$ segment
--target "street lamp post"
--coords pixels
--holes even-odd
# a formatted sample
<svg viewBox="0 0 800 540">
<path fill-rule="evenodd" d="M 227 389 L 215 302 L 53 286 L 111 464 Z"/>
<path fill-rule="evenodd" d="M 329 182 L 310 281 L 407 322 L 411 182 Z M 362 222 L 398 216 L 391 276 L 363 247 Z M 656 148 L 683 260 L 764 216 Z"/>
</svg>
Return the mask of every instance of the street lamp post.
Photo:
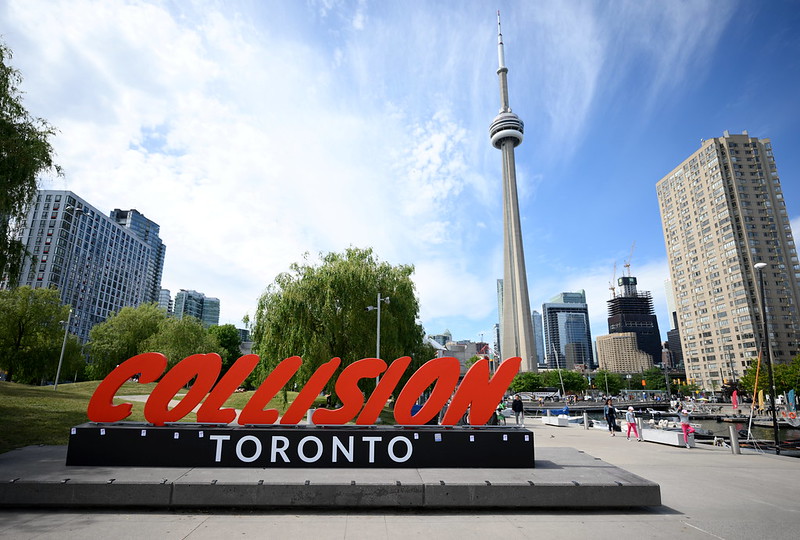
<svg viewBox="0 0 800 540">
<path fill-rule="evenodd" d="M 763 333 L 763 338 L 761 344 L 768 373 L 768 380 L 770 392 L 770 402 L 776 455 L 780 455 L 780 441 L 775 403 L 775 390 L 773 372 L 770 352 L 769 347 L 768 328 L 763 270 L 767 265 L 766 263 L 758 263 L 753 266 L 757 271 L 759 279 L 759 283 L 761 306 L 761 313 Z"/>
<path fill-rule="evenodd" d="M 73 309 L 71 307 L 68 314 L 68 317 L 66 321 L 60 321 L 66 323 L 65 326 L 64 336 L 58 364 L 56 376 L 54 384 L 54 391 L 57 390 L 58 383 L 62 366 L 65 350 L 69 329 L 69 325 Z"/>
<path fill-rule="evenodd" d="M 368 311 L 377 310 L 377 320 L 376 343 L 376 358 L 380 360 L 380 336 L 381 314 L 381 301 L 389 305 L 390 299 L 387 295 L 387 297 L 381 297 L 381 293 L 378 291 L 376 306 L 369 306 L 365 309 Z M 376 379 L 376 386 L 380 379 L 379 376 Z"/>
</svg>

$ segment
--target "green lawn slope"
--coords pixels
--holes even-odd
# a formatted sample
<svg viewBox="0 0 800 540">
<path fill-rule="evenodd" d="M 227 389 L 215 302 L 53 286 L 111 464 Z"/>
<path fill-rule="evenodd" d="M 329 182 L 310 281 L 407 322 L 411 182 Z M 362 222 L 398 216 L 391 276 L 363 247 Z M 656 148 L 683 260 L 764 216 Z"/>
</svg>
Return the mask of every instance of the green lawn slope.
<svg viewBox="0 0 800 540">
<path fill-rule="evenodd" d="M 88 421 L 86 412 L 89 400 L 101 381 L 61 384 L 56 391 L 52 386 L 31 386 L 0 381 L 0 453 L 31 445 L 67 445 L 70 428 Z M 115 403 L 125 402 L 124 396 L 149 395 L 156 383 L 144 384 L 126 382 L 116 394 Z M 225 406 L 241 410 L 254 392 L 234 393 L 226 402 Z M 265 408 L 276 408 L 282 414 L 297 396 L 297 392 L 288 392 L 286 405 L 279 393 Z M 144 422 L 144 402 L 132 401 L 132 414 L 124 421 Z M 381 421 L 386 424 L 394 423 L 391 411 L 384 409 L 381 415 Z M 196 422 L 195 414 L 191 413 L 184 418 L 183 422 Z M 322 402 L 321 397 L 315 405 L 319 406 Z"/>
</svg>

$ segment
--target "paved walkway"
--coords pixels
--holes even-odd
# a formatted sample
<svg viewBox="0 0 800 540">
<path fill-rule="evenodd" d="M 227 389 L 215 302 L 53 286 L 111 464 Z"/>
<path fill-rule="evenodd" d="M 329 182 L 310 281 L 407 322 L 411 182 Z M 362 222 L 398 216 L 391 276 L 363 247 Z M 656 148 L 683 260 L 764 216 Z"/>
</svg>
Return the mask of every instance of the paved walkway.
<svg viewBox="0 0 800 540">
<path fill-rule="evenodd" d="M 734 455 L 727 449 L 704 445 L 691 449 L 630 441 L 620 436 L 612 437 L 600 430 L 584 430 L 581 426 L 549 427 L 528 419 L 536 435 L 537 447 L 573 447 L 661 485 L 663 507 L 633 511 L 544 511 L 438 512 L 434 511 L 262 512 L 233 513 L 105 512 L 0 511 L 0 538 L 180 538 L 197 539 L 227 537 L 358 539 L 366 538 L 505 539 L 526 538 L 547 539 L 704 538 L 746 539 L 759 538 L 795 538 L 800 532 L 800 459 L 781 456 L 752 454 Z"/>
</svg>

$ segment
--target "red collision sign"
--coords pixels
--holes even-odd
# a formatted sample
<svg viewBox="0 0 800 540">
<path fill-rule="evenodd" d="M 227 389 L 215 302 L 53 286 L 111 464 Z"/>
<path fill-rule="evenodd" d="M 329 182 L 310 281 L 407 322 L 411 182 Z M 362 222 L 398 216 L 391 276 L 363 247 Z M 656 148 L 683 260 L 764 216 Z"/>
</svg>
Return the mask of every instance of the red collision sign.
<svg viewBox="0 0 800 540">
<path fill-rule="evenodd" d="M 126 403 L 114 405 L 113 398 L 121 385 L 137 374 L 140 383 L 151 383 L 162 377 L 145 403 L 144 415 L 147 421 L 157 426 L 179 421 L 198 406 L 197 422 L 203 424 L 230 424 L 236 419 L 239 425 L 297 424 L 306 414 L 341 364 L 341 359 L 335 358 L 317 368 L 283 416 L 275 409 L 264 409 L 269 402 L 299 370 L 302 360 L 298 355 L 284 359 L 258 388 L 237 417 L 235 409 L 222 407 L 225 402 L 250 374 L 259 362 L 259 356 L 252 354 L 240 357 L 220 380 L 221 358 L 213 353 L 192 355 L 181 361 L 164 375 L 168 360 L 163 354 L 151 352 L 135 356 L 119 365 L 100 384 L 90 400 L 87 412 L 90 422 L 113 423 L 127 418 L 131 412 L 131 405 Z M 354 420 L 357 425 L 373 425 L 392 394 L 398 395 L 394 407 L 394 417 L 397 425 L 423 425 L 438 415 L 450 398 L 450 402 L 441 424 L 454 425 L 469 411 L 468 421 L 472 425 L 483 425 L 487 423 L 520 367 L 521 357 L 508 358 L 491 376 L 487 358 L 474 362 L 459 385 L 460 364 L 458 359 L 450 357 L 436 358 L 426 363 L 414 372 L 400 391 L 396 392 L 400 380 L 410 364 L 411 357 L 402 357 L 389 364 L 378 358 L 361 359 L 344 368 L 335 383 L 335 389 L 342 406 L 334 409 L 318 408 L 312 414 L 312 423 L 322 425 L 341 425 Z M 380 377 L 378 385 L 366 400 L 358 385 L 359 380 Z M 194 384 L 173 408 L 168 407 L 183 386 L 196 377 Z M 425 404 L 414 415 L 411 408 L 432 384 L 433 388 Z"/>
</svg>

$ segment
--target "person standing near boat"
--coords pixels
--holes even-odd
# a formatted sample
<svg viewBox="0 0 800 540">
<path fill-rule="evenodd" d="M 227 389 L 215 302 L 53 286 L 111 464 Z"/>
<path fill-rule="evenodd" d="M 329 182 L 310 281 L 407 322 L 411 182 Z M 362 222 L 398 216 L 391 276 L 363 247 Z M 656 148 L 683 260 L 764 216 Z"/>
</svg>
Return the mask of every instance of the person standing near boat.
<svg viewBox="0 0 800 540">
<path fill-rule="evenodd" d="M 679 414 L 679 420 L 681 424 L 685 445 L 687 449 L 691 447 L 688 440 L 688 435 L 695 432 L 694 428 L 690 425 L 689 420 L 689 411 L 686 409 L 682 409 Z"/>
<path fill-rule="evenodd" d="M 512 402 L 512 410 L 515 415 L 516 424 L 524 425 L 524 408 L 523 403 L 520 396 L 516 394 Z"/>
<path fill-rule="evenodd" d="M 604 416 L 607 423 L 609 431 L 612 436 L 616 436 L 614 432 L 616 427 L 616 412 L 611 399 L 607 399 L 604 406 Z"/>
</svg>

